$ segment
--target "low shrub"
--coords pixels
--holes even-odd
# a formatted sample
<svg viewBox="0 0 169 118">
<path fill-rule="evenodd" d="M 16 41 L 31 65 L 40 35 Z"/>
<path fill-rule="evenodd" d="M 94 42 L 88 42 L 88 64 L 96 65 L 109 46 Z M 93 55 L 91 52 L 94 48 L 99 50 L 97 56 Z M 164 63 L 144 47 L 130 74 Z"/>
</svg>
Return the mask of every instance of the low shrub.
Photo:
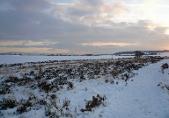
<svg viewBox="0 0 169 118">
<path fill-rule="evenodd" d="M 67 89 L 70 90 L 74 88 L 74 86 L 72 82 L 68 82 L 67 85 L 68 85 Z"/>
<path fill-rule="evenodd" d="M 164 70 L 169 68 L 169 65 L 166 63 L 161 65 L 161 70 L 163 74 L 164 72 Z"/>
<path fill-rule="evenodd" d="M 39 83 L 38 87 L 40 88 L 47 93 L 53 89 L 55 87 L 51 84 L 46 82 L 47 81 L 43 81 Z"/>
<path fill-rule="evenodd" d="M 102 103 L 104 106 L 104 102 L 106 98 L 105 96 L 101 97 L 98 93 L 97 96 L 93 96 L 92 99 L 92 100 L 87 101 L 86 106 L 85 104 L 85 108 L 81 109 L 81 112 L 89 111 L 93 111 L 91 110 L 101 105 Z"/>
<path fill-rule="evenodd" d="M 70 100 L 65 99 L 63 102 L 62 110 L 64 108 L 67 110 L 69 110 Z"/>
<path fill-rule="evenodd" d="M 15 99 L 9 98 L 5 98 L 7 99 L 2 99 L 4 100 L 0 101 L 0 110 L 5 110 L 9 108 L 15 108 L 13 107 L 17 106 L 17 101 Z"/>
<path fill-rule="evenodd" d="M 0 95 L 6 94 L 10 93 L 10 86 L 9 86 L 5 84 L 1 84 L 0 87 Z"/>
<path fill-rule="evenodd" d="M 26 112 L 27 110 L 27 106 L 21 105 L 17 107 L 17 113 L 21 114 L 22 113 Z"/>
</svg>

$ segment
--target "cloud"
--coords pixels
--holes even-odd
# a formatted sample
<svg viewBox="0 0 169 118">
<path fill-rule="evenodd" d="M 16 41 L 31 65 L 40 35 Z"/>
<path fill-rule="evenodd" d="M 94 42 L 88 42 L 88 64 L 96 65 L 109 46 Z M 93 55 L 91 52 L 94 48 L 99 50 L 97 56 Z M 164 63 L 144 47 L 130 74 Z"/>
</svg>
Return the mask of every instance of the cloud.
<svg viewBox="0 0 169 118">
<path fill-rule="evenodd" d="M 7 4 L 11 4 L 12 7 L 13 5 L 13 9 L 14 7 L 16 11 L 20 11 L 21 10 L 25 12 L 40 12 L 50 8 L 51 4 L 50 6 L 50 3 L 45 0 L 21 0 L 23 1 L 17 0 L 12 0 L 7 2 L 9 3 Z"/>
<path fill-rule="evenodd" d="M 71 24 L 64 21 L 59 18 L 57 18 L 53 15 L 45 11 L 44 9 L 48 10 L 53 7 L 52 6 L 50 3 L 46 4 L 45 0 L 33 2 L 32 0 L 28 2 L 27 0 L 25 2 L 17 3 L 20 1 L 16 0 L 11 1 L 13 2 L 9 1 L 8 0 L 8 4 L 11 4 L 15 9 L 16 10 L 5 11 L 1 11 L 0 14 L 0 40 L 12 40 L 16 39 L 20 40 L 25 39 L 30 40 L 39 40 L 55 38 L 64 35 L 65 32 L 76 32 L 77 30 L 81 30 L 82 27 L 76 24 Z"/>
<path fill-rule="evenodd" d="M 0 12 L 4 12 L 14 10 L 16 9 L 9 3 L 3 0 L 0 2 Z"/>
<path fill-rule="evenodd" d="M 6 47 L 1 47 L 0 50 L 1 53 L 12 52 L 16 53 L 14 52 L 21 53 L 41 53 L 45 54 L 43 53 L 50 54 L 63 54 L 72 53 L 70 51 L 66 49 L 54 48 L 39 47 L 24 47 L 20 48 L 14 47 L 10 48 Z"/>
<path fill-rule="evenodd" d="M 128 4 L 128 1 L 121 1 L 121 2 L 105 0 L 72 0 L 68 2 L 66 0 L 62 1 L 40 0 L 1 0 L 0 3 L 0 51 L 11 50 L 22 51 L 30 51 L 31 48 L 39 52 L 41 48 L 44 48 L 40 51 L 49 52 L 56 52 L 64 50 L 70 53 L 110 53 L 114 51 L 129 50 L 131 46 L 134 49 L 159 49 L 166 48 L 169 43 L 168 27 L 160 26 L 160 25 L 149 20 L 144 20 L 144 14 L 140 14 L 143 12 L 138 11 L 137 7 L 142 5 L 137 3 L 137 5 L 133 4 L 132 5 Z"/>
<path fill-rule="evenodd" d="M 0 47 L 22 47 L 20 46 L 25 47 L 43 47 L 55 45 L 57 44 L 57 42 L 45 41 L 38 41 L 24 40 L 15 41 L 5 40 L 7 41 L 3 40 L 0 40 Z"/>
<path fill-rule="evenodd" d="M 105 47 L 109 46 L 122 47 L 132 46 L 136 46 L 139 44 L 135 43 L 131 43 L 121 42 L 90 42 L 88 43 L 84 43 L 80 44 L 83 46 L 87 46 L 100 47 Z"/>
<path fill-rule="evenodd" d="M 126 12 L 128 12 L 127 6 L 126 6 L 124 2 L 120 1 L 119 2 L 109 3 L 104 0 L 91 0 L 93 1 L 85 0 L 80 0 L 71 5 L 67 4 L 66 6 L 61 4 L 57 4 L 56 10 L 55 10 L 57 15 L 58 15 L 58 11 L 60 11 L 59 13 L 62 19 L 66 21 L 73 22 L 75 21 L 89 26 L 93 26 L 103 24 L 109 24 L 113 22 L 117 21 L 118 17 L 122 18 Z"/>
</svg>

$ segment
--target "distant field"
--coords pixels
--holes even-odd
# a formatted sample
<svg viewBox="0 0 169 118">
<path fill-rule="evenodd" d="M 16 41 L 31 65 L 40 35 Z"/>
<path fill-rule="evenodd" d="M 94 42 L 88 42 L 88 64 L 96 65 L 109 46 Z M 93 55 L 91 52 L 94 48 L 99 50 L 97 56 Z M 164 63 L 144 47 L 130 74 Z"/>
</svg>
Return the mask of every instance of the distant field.
<svg viewBox="0 0 169 118">
<path fill-rule="evenodd" d="M 33 62 L 39 62 L 48 61 L 52 60 L 50 61 L 56 60 L 60 61 L 65 60 L 81 60 L 96 59 L 108 59 L 115 58 L 113 59 L 118 58 L 123 58 L 132 57 L 130 56 L 122 56 L 108 55 L 92 56 L 36 56 L 28 55 L 30 56 L 26 55 L 0 55 L 0 64 L 13 64 L 18 63 Z"/>
<path fill-rule="evenodd" d="M 33 62 L 39 62 L 53 60 L 59 60 L 57 61 L 66 60 L 79 60 L 94 59 L 109 59 L 113 57 L 112 55 L 108 55 L 96 56 L 35 56 L 29 55 L 31 56 L 25 55 L 0 55 L 0 64 L 11 64 L 18 63 Z"/>
<path fill-rule="evenodd" d="M 124 56 L 108 55 L 92 56 L 44 56 L 40 55 L 42 56 L 28 55 L 0 55 L 0 64 L 13 64 L 18 63 L 33 62 L 39 62 L 48 61 L 52 60 L 50 61 L 56 60 L 60 61 L 65 60 L 80 60 L 95 59 L 109 59 L 113 58 L 114 59 L 119 58 L 123 58 L 134 57 L 129 55 L 128 56 Z M 162 54 L 158 54 L 157 56 L 169 56 L 169 53 L 160 53 Z"/>
</svg>

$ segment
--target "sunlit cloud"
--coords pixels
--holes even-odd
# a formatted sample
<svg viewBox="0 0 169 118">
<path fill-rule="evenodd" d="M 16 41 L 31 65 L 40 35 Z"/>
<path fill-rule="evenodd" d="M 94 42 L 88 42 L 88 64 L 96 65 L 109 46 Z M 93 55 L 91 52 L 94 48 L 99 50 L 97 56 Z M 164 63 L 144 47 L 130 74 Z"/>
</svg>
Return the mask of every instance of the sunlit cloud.
<svg viewBox="0 0 169 118">
<path fill-rule="evenodd" d="M 139 44 L 135 43 L 131 43 L 121 42 L 91 42 L 87 43 L 83 43 L 80 45 L 85 46 L 101 47 L 112 46 L 122 47 L 131 46 L 136 46 Z"/>
<path fill-rule="evenodd" d="M 139 2 L 134 4 L 127 4 L 129 5 L 130 13 L 130 14 L 134 14 L 133 15 L 132 19 L 134 19 L 138 21 L 139 20 L 147 20 L 151 21 L 157 25 L 160 26 L 169 27 L 169 17 L 168 13 L 169 9 L 169 3 L 165 0 L 143 0 Z"/>
<path fill-rule="evenodd" d="M 14 47 L 10 48 L 6 47 L 1 47 L 0 50 L 1 54 L 2 53 L 14 52 L 15 54 L 15 52 L 20 53 L 41 53 L 45 54 L 43 53 L 52 54 L 62 54 L 63 53 L 64 54 L 69 53 L 71 52 L 67 49 L 52 48 L 38 47 L 30 47 L 20 48 Z"/>
<path fill-rule="evenodd" d="M 13 41 L 5 40 L 1 40 L 0 43 L 0 47 L 5 47 L 20 46 L 31 46 L 29 47 L 33 46 L 31 47 L 40 46 L 48 46 L 57 44 L 57 42 L 43 41 L 38 41 L 24 40 L 15 41 L 11 40 Z"/>
<path fill-rule="evenodd" d="M 169 29 L 167 29 L 164 33 L 167 35 L 169 35 Z"/>
<path fill-rule="evenodd" d="M 85 25 L 92 26 L 96 26 L 102 24 L 109 24 L 112 22 L 118 22 L 119 19 L 123 19 L 126 12 L 128 12 L 128 9 L 124 2 L 120 1 L 114 2 L 115 3 L 110 3 L 107 1 L 101 0 L 95 1 L 97 0 L 89 1 L 84 0 L 80 0 L 73 3 L 66 3 L 68 4 L 63 3 L 59 3 L 55 4 L 56 6 L 56 7 L 52 13 L 55 13 L 57 17 L 60 16 L 60 18 L 64 20 L 64 21 L 73 22 L 76 20 L 76 22 L 81 23 Z"/>
<path fill-rule="evenodd" d="M 164 3 L 159 0 L 143 0 L 139 2 L 139 1 L 134 3 L 120 0 L 111 2 L 108 0 L 98 0 L 100 4 L 90 4 L 93 2 L 87 2 L 84 0 L 78 0 L 78 1 L 71 3 L 57 3 L 56 8 L 53 13 L 56 13 L 58 17 L 58 12 L 63 20 L 67 21 L 72 22 L 76 19 L 76 22 L 83 23 L 86 25 L 92 26 L 96 26 L 102 24 L 107 25 L 111 25 L 113 21 L 114 22 L 133 22 L 131 23 L 136 22 L 140 20 L 149 20 L 161 26 L 169 26 L 169 15 L 167 15 L 169 10 L 169 3 L 168 5 Z"/>
<path fill-rule="evenodd" d="M 145 26 L 145 27 L 152 31 L 154 31 L 158 26 L 158 25 L 151 23 L 150 23 Z"/>
</svg>

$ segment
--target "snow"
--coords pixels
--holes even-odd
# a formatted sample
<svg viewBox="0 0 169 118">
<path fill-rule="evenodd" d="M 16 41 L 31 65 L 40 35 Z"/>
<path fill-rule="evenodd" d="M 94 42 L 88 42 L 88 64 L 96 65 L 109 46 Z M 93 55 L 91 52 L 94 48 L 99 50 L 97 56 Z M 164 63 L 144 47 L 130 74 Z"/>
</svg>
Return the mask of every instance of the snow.
<svg viewBox="0 0 169 118">
<path fill-rule="evenodd" d="M 67 90 L 66 87 L 60 90 L 49 94 L 54 94 L 57 96 L 57 100 L 60 100 L 59 105 L 62 104 L 65 99 L 70 100 L 70 112 L 74 117 L 79 118 L 100 118 L 98 117 L 105 118 L 169 118 L 169 90 L 163 87 L 163 85 L 169 85 L 169 69 L 166 69 L 163 74 L 161 70 L 161 65 L 165 63 L 169 63 L 169 59 L 165 59 L 157 63 L 151 64 L 133 72 L 137 73 L 134 77 L 130 78 L 126 86 L 126 82 L 116 78 L 114 84 L 105 82 L 105 78 L 112 79 L 109 75 L 104 78 L 92 79 L 88 80 L 84 80 L 80 82 L 76 79 L 70 80 L 74 86 L 72 90 Z M 32 117 L 33 118 L 46 118 L 45 113 L 44 115 L 45 110 L 44 106 L 35 106 L 29 111 L 19 115 L 15 112 L 16 108 L 5 110 L 0 110 L 0 114 L 3 113 L 3 118 L 16 118 L 21 117 L 28 118 Z M 26 86 L 13 86 L 13 91 L 12 96 L 14 96 L 18 101 L 22 99 L 26 99 L 31 95 L 29 94 L 34 94 L 38 99 L 44 98 L 46 94 L 41 91 L 37 89 L 32 90 Z M 80 109 L 84 108 L 87 101 L 92 99 L 92 96 L 96 96 L 98 94 L 102 96 L 106 96 L 105 104 L 95 108 L 90 112 L 81 112 Z M 0 95 L 0 100 L 5 96 Z M 18 73 L 15 74 L 19 77 Z M 28 72 L 30 68 L 27 68 Z M 4 77 L 1 74 L 0 77 Z M 6 98 L 9 95 L 5 95 Z M 15 68 L 14 66 L 10 68 Z M 115 83 L 118 82 L 118 84 Z M 77 64 L 79 63 L 74 63 Z"/>
<path fill-rule="evenodd" d="M 33 62 L 39 62 L 53 60 L 59 60 L 57 61 L 66 60 L 79 60 L 94 59 L 109 59 L 113 57 L 112 55 L 108 55 L 94 56 L 35 56 L 29 55 L 31 56 L 23 55 L 0 55 L 0 64 L 11 64 L 18 63 Z"/>
<path fill-rule="evenodd" d="M 169 52 L 162 52 L 164 53 L 160 53 L 159 56 L 164 57 L 166 56 L 169 57 Z"/>
<path fill-rule="evenodd" d="M 115 84 L 105 83 L 104 81 L 94 80 L 88 80 L 84 82 L 80 83 L 76 82 L 75 87 L 76 88 L 71 91 L 65 91 L 60 93 L 60 98 L 62 99 L 67 98 L 71 101 L 72 109 L 77 108 L 83 108 L 85 104 L 85 100 L 90 100 L 93 96 L 98 94 L 107 96 L 107 102 L 105 107 L 101 106 L 101 107 L 95 109 L 93 112 L 89 113 L 83 114 L 79 112 L 79 118 L 97 118 L 101 116 L 104 118 L 138 118 L 168 118 L 169 116 L 169 94 L 158 86 L 157 85 L 161 82 L 169 82 L 169 70 L 163 74 L 162 73 L 160 69 L 160 65 L 165 62 L 169 63 L 169 60 L 165 60 L 156 64 L 153 64 L 147 67 L 143 68 L 138 71 L 138 75 L 133 78 L 134 81 L 130 82 L 126 87 L 124 82 L 120 82 L 120 84 L 116 85 Z"/>
<path fill-rule="evenodd" d="M 0 64 L 12 64 L 19 63 L 34 62 L 52 61 L 57 60 L 57 61 L 70 60 L 86 60 L 101 59 L 110 59 L 114 58 L 112 59 L 123 58 L 129 58 L 134 56 L 123 56 L 107 55 L 91 56 L 42 56 L 38 55 L 40 56 L 26 55 L 0 55 Z"/>
<path fill-rule="evenodd" d="M 114 58 L 112 59 L 122 58 L 126 58 L 135 57 L 132 55 L 124 55 L 126 56 L 122 55 L 121 56 L 113 55 L 107 55 L 91 56 L 50 56 L 34 55 L 0 55 L 0 64 L 12 64 L 19 63 L 34 62 L 52 61 L 57 60 L 57 61 L 70 60 L 84 60 L 99 59 L 110 59 Z M 169 58 L 169 53 L 167 52 L 163 53 L 160 53 L 156 56 L 160 56 L 163 57 L 168 56 Z M 152 56 L 154 56 L 153 54 Z"/>
</svg>

